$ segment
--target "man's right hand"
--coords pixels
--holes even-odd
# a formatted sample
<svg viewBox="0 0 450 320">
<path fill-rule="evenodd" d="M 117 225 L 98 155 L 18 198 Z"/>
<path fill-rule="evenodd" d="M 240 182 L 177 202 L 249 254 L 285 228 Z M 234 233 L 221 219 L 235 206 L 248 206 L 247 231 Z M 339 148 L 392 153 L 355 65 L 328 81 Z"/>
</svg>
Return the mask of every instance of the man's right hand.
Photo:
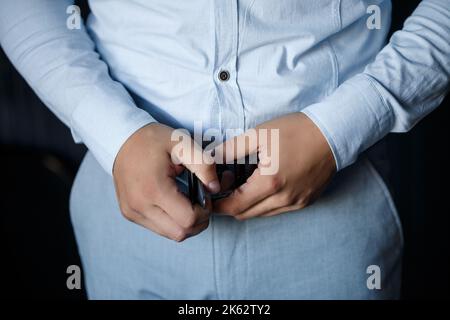
<svg viewBox="0 0 450 320">
<path fill-rule="evenodd" d="M 189 200 L 179 191 L 174 179 L 186 168 L 193 172 L 203 183 L 209 191 L 214 193 L 219 191 L 220 187 L 214 164 L 191 164 L 187 159 L 177 159 L 182 165 L 177 165 L 172 162 L 171 155 L 172 149 L 177 142 L 171 141 L 171 136 L 174 129 L 158 123 L 153 123 L 138 130 L 122 146 L 116 158 L 113 170 L 113 174 L 117 198 L 122 212 L 125 218 L 172 240 L 181 241 L 202 231 L 208 227 L 211 205 L 204 209 L 197 205 L 193 206 Z M 192 152 L 203 153 L 202 149 L 192 141 Z"/>
</svg>

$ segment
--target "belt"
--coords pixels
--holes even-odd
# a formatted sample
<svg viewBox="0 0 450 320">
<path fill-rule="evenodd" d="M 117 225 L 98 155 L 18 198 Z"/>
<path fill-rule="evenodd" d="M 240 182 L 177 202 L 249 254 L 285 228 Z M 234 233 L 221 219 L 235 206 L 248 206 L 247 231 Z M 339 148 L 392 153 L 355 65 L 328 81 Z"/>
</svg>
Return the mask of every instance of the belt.
<svg viewBox="0 0 450 320">
<path fill-rule="evenodd" d="M 245 183 L 246 181 L 252 174 L 258 165 L 249 163 L 247 156 L 244 163 L 240 163 L 237 161 L 231 164 L 216 164 L 216 171 L 220 182 L 222 182 L 223 176 L 226 171 L 230 172 L 233 179 L 231 186 L 226 190 L 222 190 L 218 193 L 214 194 L 209 193 L 205 188 L 202 182 L 198 179 L 196 175 L 186 169 L 178 176 L 176 178 L 176 182 L 179 190 L 189 198 L 192 204 L 198 204 L 204 208 L 206 207 L 208 200 L 213 201 L 226 197 L 232 193 L 234 189 Z"/>
</svg>

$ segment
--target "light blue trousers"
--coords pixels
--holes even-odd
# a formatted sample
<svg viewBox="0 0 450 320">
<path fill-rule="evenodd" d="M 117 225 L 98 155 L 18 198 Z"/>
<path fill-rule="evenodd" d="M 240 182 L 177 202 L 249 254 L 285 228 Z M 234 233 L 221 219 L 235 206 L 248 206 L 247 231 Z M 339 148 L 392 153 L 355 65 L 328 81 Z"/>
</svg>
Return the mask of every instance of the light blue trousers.
<svg viewBox="0 0 450 320">
<path fill-rule="evenodd" d="M 92 299 L 376 299 L 397 298 L 400 290 L 401 256 L 403 241 L 401 229 L 395 208 L 385 185 L 369 161 L 364 159 L 337 174 L 332 183 L 319 200 L 304 210 L 266 218 L 257 218 L 242 222 L 229 217 L 212 215 L 209 228 L 200 234 L 181 243 L 166 239 L 126 220 L 121 214 L 116 199 L 112 178 L 101 168 L 89 152 L 84 160 L 74 183 L 71 198 L 71 216 L 82 261 L 88 297 Z M 381 289 L 366 285 L 371 274 L 366 269 L 372 265 L 378 266 Z"/>
</svg>

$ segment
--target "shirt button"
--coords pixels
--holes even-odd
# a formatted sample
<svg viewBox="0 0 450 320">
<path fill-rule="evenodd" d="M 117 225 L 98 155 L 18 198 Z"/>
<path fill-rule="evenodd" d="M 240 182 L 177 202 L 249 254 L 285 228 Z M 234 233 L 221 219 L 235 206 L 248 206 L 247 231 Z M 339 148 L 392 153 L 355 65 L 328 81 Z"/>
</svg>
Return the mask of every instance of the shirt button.
<svg viewBox="0 0 450 320">
<path fill-rule="evenodd" d="M 219 80 L 224 82 L 229 80 L 230 78 L 230 73 L 228 71 L 224 70 L 223 70 L 219 72 L 218 76 Z"/>
</svg>

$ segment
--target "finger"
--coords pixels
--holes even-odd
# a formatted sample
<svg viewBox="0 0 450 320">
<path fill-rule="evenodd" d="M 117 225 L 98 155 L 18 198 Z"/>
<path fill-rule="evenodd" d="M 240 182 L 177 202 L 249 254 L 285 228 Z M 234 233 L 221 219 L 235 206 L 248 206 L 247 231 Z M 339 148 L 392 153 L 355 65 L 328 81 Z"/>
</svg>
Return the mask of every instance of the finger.
<svg viewBox="0 0 450 320">
<path fill-rule="evenodd" d="M 256 129 L 251 129 L 238 136 L 232 138 L 226 141 L 215 148 L 215 153 L 217 158 L 223 159 L 224 163 L 228 164 L 233 163 L 234 160 L 243 158 L 247 155 L 256 153 L 258 150 L 258 138 Z"/>
<path fill-rule="evenodd" d="M 174 165 L 173 167 L 174 171 L 173 178 L 174 178 L 182 173 L 185 169 L 185 167 L 181 165 Z"/>
<path fill-rule="evenodd" d="M 207 220 L 190 228 L 184 228 L 178 225 L 165 211 L 160 208 L 156 206 L 153 206 L 141 214 L 137 213 L 137 217 L 135 222 L 141 225 L 146 228 L 151 230 L 160 235 L 175 241 L 182 241 L 189 237 L 197 234 L 206 229 L 209 223 L 209 220 Z"/>
<path fill-rule="evenodd" d="M 280 197 L 278 193 L 274 195 L 270 196 L 257 203 L 240 214 L 234 217 L 239 220 L 244 220 L 266 214 L 282 207 L 286 204 L 280 202 Z"/>
<path fill-rule="evenodd" d="M 188 142 L 183 144 L 183 152 L 172 153 L 172 157 L 175 157 L 179 163 L 180 163 L 197 176 L 199 180 L 203 183 L 210 192 L 214 193 L 218 193 L 220 190 L 220 183 L 216 171 L 216 167 L 214 161 L 214 159 L 209 152 L 204 152 L 200 146 L 191 139 L 188 140 Z"/>
<path fill-rule="evenodd" d="M 300 210 L 303 208 L 299 205 L 290 205 L 292 206 L 287 206 L 275 209 L 268 212 L 260 216 L 263 217 L 269 217 L 284 213 L 287 213 Z"/>
<path fill-rule="evenodd" d="M 209 217 L 209 213 L 207 209 L 204 209 L 197 205 L 193 206 L 187 197 L 179 191 L 173 179 L 168 179 L 167 185 L 161 187 L 161 196 L 156 200 L 156 204 L 168 214 L 176 223 L 185 228 L 189 228 L 192 227 L 200 222 L 206 221 Z"/>
<path fill-rule="evenodd" d="M 216 201 L 215 206 L 215 211 L 235 216 L 242 213 L 257 203 L 274 194 L 279 191 L 280 188 L 278 180 L 272 176 L 260 175 L 259 170 L 256 170 L 252 175 L 251 179 L 250 179 L 236 190 L 229 196 L 223 199 Z"/>
<path fill-rule="evenodd" d="M 197 235 L 208 228 L 209 224 L 209 220 L 206 221 L 200 224 L 195 225 L 194 227 L 190 229 L 190 231 L 186 234 L 186 238 L 192 237 L 196 235 Z"/>
<path fill-rule="evenodd" d="M 156 206 L 152 206 L 142 213 L 140 213 L 134 210 L 135 216 L 134 222 L 144 227 L 145 228 L 154 232 L 169 239 L 181 241 L 183 237 L 184 233 L 183 228 L 178 225 L 160 208 Z"/>
<path fill-rule="evenodd" d="M 214 194 L 220 192 L 221 188 L 214 164 L 183 164 L 193 173 L 194 173 L 207 189 L 210 192 Z"/>
</svg>

